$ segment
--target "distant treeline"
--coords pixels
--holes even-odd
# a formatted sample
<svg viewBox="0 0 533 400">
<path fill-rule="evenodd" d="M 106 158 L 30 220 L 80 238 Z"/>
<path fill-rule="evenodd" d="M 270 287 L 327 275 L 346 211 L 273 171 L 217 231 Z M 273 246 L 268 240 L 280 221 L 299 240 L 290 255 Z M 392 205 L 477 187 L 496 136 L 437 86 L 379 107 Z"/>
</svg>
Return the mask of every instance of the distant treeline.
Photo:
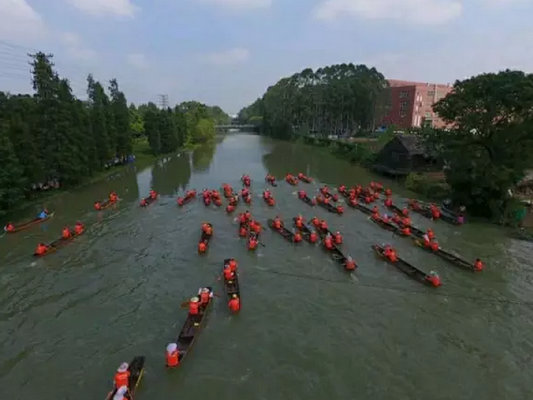
<svg viewBox="0 0 533 400">
<path fill-rule="evenodd" d="M 51 55 L 40 52 L 30 55 L 34 95 L 22 94 L 14 95 L 0 91 L 0 215 L 36 190 L 43 188 L 74 185 L 108 166 L 125 159 L 132 153 L 132 137 L 146 135 L 155 154 L 168 153 L 187 143 L 205 142 L 214 136 L 214 122 L 227 122 L 230 118 L 218 107 L 209 107 L 196 102 L 183 103 L 173 109 L 161 110 L 151 103 L 137 107 L 129 105 L 115 78 L 110 81 L 107 90 L 89 74 L 87 81 L 87 100 L 83 101 L 74 97 L 68 80 L 60 77 L 54 69 Z"/>
<path fill-rule="evenodd" d="M 241 122 L 259 125 L 265 134 L 286 139 L 298 134 L 313 134 L 318 136 L 339 135 L 350 135 L 363 131 L 372 131 L 377 123 L 386 112 L 390 104 L 388 88 L 388 84 L 384 76 L 374 68 L 369 68 L 364 65 L 341 64 L 320 68 L 315 71 L 309 68 L 279 81 L 273 86 L 269 87 L 264 95 L 249 106 L 240 111 L 239 118 Z"/>
</svg>

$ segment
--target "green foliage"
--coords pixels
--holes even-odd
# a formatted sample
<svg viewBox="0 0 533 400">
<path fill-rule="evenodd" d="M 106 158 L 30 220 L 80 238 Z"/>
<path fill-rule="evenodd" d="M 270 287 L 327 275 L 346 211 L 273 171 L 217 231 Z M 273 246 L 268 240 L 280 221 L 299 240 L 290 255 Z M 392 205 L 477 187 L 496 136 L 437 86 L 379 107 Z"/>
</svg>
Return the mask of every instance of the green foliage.
<svg viewBox="0 0 533 400">
<path fill-rule="evenodd" d="M 421 194 L 427 198 L 438 199 L 442 199 L 446 198 L 449 194 L 449 188 L 444 182 L 440 181 L 436 181 L 428 176 L 421 173 L 417 173 L 411 172 L 406 178 L 405 183 L 405 187 L 410 190 L 417 193 Z"/>
<path fill-rule="evenodd" d="M 136 108 L 134 104 L 131 104 L 129 108 L 129 114 L 130 126 L 129 128 L 134 138 L 139 138 L 145 134 L 143 117 L 140 111 Z"/>
<path fill-rule="evenodd" d="M 455 83 L 453 92 L 436 104 L 434 108 L 439 115 L 452 125 L 450 130 L 428 135 L 428 140 L 445 160 L 447 165 L 446 172 L 447 181 L 451 187 L 454 200 L 469 207 L 471 213 L 498 218 L 505 212 L 508 199 L 508 190 L 514 187 L 524 175 L 525 168 L 532 163 L 533 150 L 533 75 L 527 75 L 522 72 L 508 70 L 497 74 L 483 74 L 476 77 Z"/>
<path fill-rule="evenodd" d="M 204 143 L 214 139 L 215 135 L 215 131 L 214 120 L 203 118 L 198 121 L 194 130 L 193 137 L 193 141 L 196 143 Z"/>
<path fill-rule="evenodd" d="M 288 78 L 284 78 L 267 90 L 263 97 L 239 112 L 240 122 L 249 122 L 255 117 L 262 117 L 262 127 L 265 134 L 278 138 L 289 139 L 304 127 L 311 133 L 324 137 L 331 135 L 353 135 L 362 131 L 372 131 L 376 122 L 388 108 L 389 102 L 386 92 L 388 85 L 383 75 L 373 68 L 369 68 L 364 65 L 342 64 L 320 68 L 315 71 L 309 68 Z"/>
<path fill-rule="evenodd" d="M 24 171 L 15 153 L 13 146 L 6 133 L 0 130 L 0 164 L 3 168 L 0 168 L 0 214 L 3 214 L 6 210 L 19 202 L 24 196 L 24 190 L 25 180 L 23 174 Z"/>
</svg>

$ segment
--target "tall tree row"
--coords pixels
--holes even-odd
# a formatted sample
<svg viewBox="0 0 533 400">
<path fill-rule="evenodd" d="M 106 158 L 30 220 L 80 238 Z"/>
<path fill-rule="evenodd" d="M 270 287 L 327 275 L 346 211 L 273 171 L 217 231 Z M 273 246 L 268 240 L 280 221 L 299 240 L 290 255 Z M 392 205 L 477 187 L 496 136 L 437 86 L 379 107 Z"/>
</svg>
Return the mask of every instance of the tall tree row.
<svg viewBox="0 0 533 400">
<path fill-rule="evenodd" d="M 290 77 L 282 79 L 268 89 L 262 98 L 240 111 L 239 118 L 242 122 L 261 124 L 265 134 L 277 137 L 286 138 L 298 133 L 305 134 L 310 133 L 323 136 L 334 134 L 354 134 L 360 131 L 368 131 L 373 129 L 376 123 L 386 113 L 389 103 L 387 92 L 388 84 L 384 76 L 374 68 L 369 68 L 364 65 L 340 64 L 317 69 L 316 72 L 309 68 Z"/>
</svg>

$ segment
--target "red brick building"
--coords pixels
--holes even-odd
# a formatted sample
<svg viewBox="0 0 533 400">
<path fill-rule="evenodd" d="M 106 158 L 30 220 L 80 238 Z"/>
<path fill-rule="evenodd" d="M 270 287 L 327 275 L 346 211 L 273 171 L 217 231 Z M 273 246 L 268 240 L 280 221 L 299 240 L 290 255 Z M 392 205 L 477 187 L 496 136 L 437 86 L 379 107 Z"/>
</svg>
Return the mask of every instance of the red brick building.
<svg viewBox="0 0 533 400">
<path fill-rule="evenodd" d="M 391 102 L 391 107 L 388 113 L 380 124 L 385 127 L 392 125 L 405 129 L 413 127 L 431 126 L 437 128 L 442 128 L 446 126 L 444 122 L 432 109 L 433 105 L 452 91 L 453 87 L 450 85 L 414 82 L 395 80 L 388 80 L 390 86 Z"/>
</svg>

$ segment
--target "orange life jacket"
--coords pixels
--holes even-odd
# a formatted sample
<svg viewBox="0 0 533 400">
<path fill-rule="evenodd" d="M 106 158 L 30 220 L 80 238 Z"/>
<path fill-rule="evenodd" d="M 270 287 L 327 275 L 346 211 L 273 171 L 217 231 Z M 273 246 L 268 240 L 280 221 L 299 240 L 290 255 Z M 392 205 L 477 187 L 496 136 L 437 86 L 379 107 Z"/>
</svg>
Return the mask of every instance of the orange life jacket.
<svg viewBox="0 0 533 400">
<path fill-rule="evenodd" d="M 200 302 L 189 302 L 189 314 L 194 315 L 198 315 L 199 311 Z"/>
<path fill-rule="evenodd" d="M 274 226 L 276 229 L 280 229 L 281 227 L 281 221 L 277 219 L 275 220 L 274 221 Z"/>
<path fill-rule="evenodd" d="M 388 255 L 389 260 L 392 262 L 396 262 L 398 259 L 395 251 L 391 250 Z"/>
<path fill-rule="evenodd" d="M 116 388 L 120 388 L 121 386 L 125 386 L 129 387 L 129 383 L 130 371 L 126 371 L 124 372 L 117 372 L 115 375 L 114 379 Z"/>
<path fill-rule="evenodd" d="M 229 265 L 230 269 L 232 272 L 236 271 L 237 267 L 237 262 L 233 259 L 229 261 Z"/>
<path fill-rule="evenodd" d="M 301 242 L 302 238 L 300 233 L 295 233 L 294 236 L 294 242 Z"/>
<path fill-rule="evenodd" d="M 335 237 L 335 243 L 338 244 L 342 244 L 343 240 L 342 235 L 338 234 L 336 234 Z"/>
<path fill-rule="evenodd" d="M 250 250 L 254 250 L 257 246 L 257 241 L 253 239 L 250 239 L 248 243 L 248 247 Z"/>
<path fill-rule="evenodd" d="M 247 235 L 247 231 L 246 227 L 242 226 L 240 229 L 239 234 L 241 237 L 245 237 Z"/>
<path fill-rule="evenodd" d="M 198 247 L 198 251 L 202 253 L 203 252 L 205 252 L 207 248 L 206 244 L 202 241 L 203 242 L 199 242 Z"/>
<path fill-rule="evenodd" d="M 166 363 L 168 367 L 175 367 L 179 365 L 179 355 L 178 350 L 176 350 L 171 353 L 166 352 Z"/>
<path fill-rule="evenodd" d="M 317 234 L 314 232 L 312 232 L 309 237 L 310 242 L 312 243 L 316 243 L 318 239 Z"/>
<path fill-rule="evenodd" d="M 348 270 L 354 270 L 356 266 L 355 261 L 351 260 L 352 261 L 347 260 L 345 264 L 345 268 Z"/>
<path fill-rule="evenodd" d="M 81 225 L 77 224 L 75 227 L 75 231 L 76 235 L 78 235 L 82 234 L 84 229 L 83 225 Z"/>
<path fill-rule="evenodd" d="M 232 273 L 231 268 L 225 268 L 224 271 L 224 277 L 226 280 L 230 280 L 233 279 L 233 271 Z"/>
<path fill-rule="evenodd" d="M 325 246 L 327 249 L 331 249 L 333 248 L 333 244 L 331 240 L 332 239 L 325 239 L 324 242 Z"/>
<path fill-rule="evenodd" d="M 240 309 L 240 300 L 237 298 L 233 298 L 228 302 L 228 306 L 231 312 L 238 312 Z"/>
<path fill-rule="evenodd" d="M 6 231 L 8 232 L 12 232 L 15 228 L 13 224 L 8 224 L 6 227 Z"/>
<path fill-rule="evenodd" d="M 62 237 L 65 239 L 67 239 L 71 237 L 71 233 L 69 229 L 68 228 L 64 228 L 62 232 Z"/>
<path fill-rule="evenodd" d="M 431 250 L 436 251 L 440 250 L 439 249 L 439 246 L 437 242 L 431 242 L 430 244 Z"/>
<path fill-rule="evenodd" d="M 43 245 L 38 245 L 36 250 L 36 254 L 41 255 L 46 253 L 47 247 Z"/>
<path fill-rule="evenodd" d="M 483 263 L 479 260 L 477 260 L 474 264 L 474 266 L 475 270 L 480 271 L 482 270 L 484 266 L 483 267 Z"/>
</svg>

